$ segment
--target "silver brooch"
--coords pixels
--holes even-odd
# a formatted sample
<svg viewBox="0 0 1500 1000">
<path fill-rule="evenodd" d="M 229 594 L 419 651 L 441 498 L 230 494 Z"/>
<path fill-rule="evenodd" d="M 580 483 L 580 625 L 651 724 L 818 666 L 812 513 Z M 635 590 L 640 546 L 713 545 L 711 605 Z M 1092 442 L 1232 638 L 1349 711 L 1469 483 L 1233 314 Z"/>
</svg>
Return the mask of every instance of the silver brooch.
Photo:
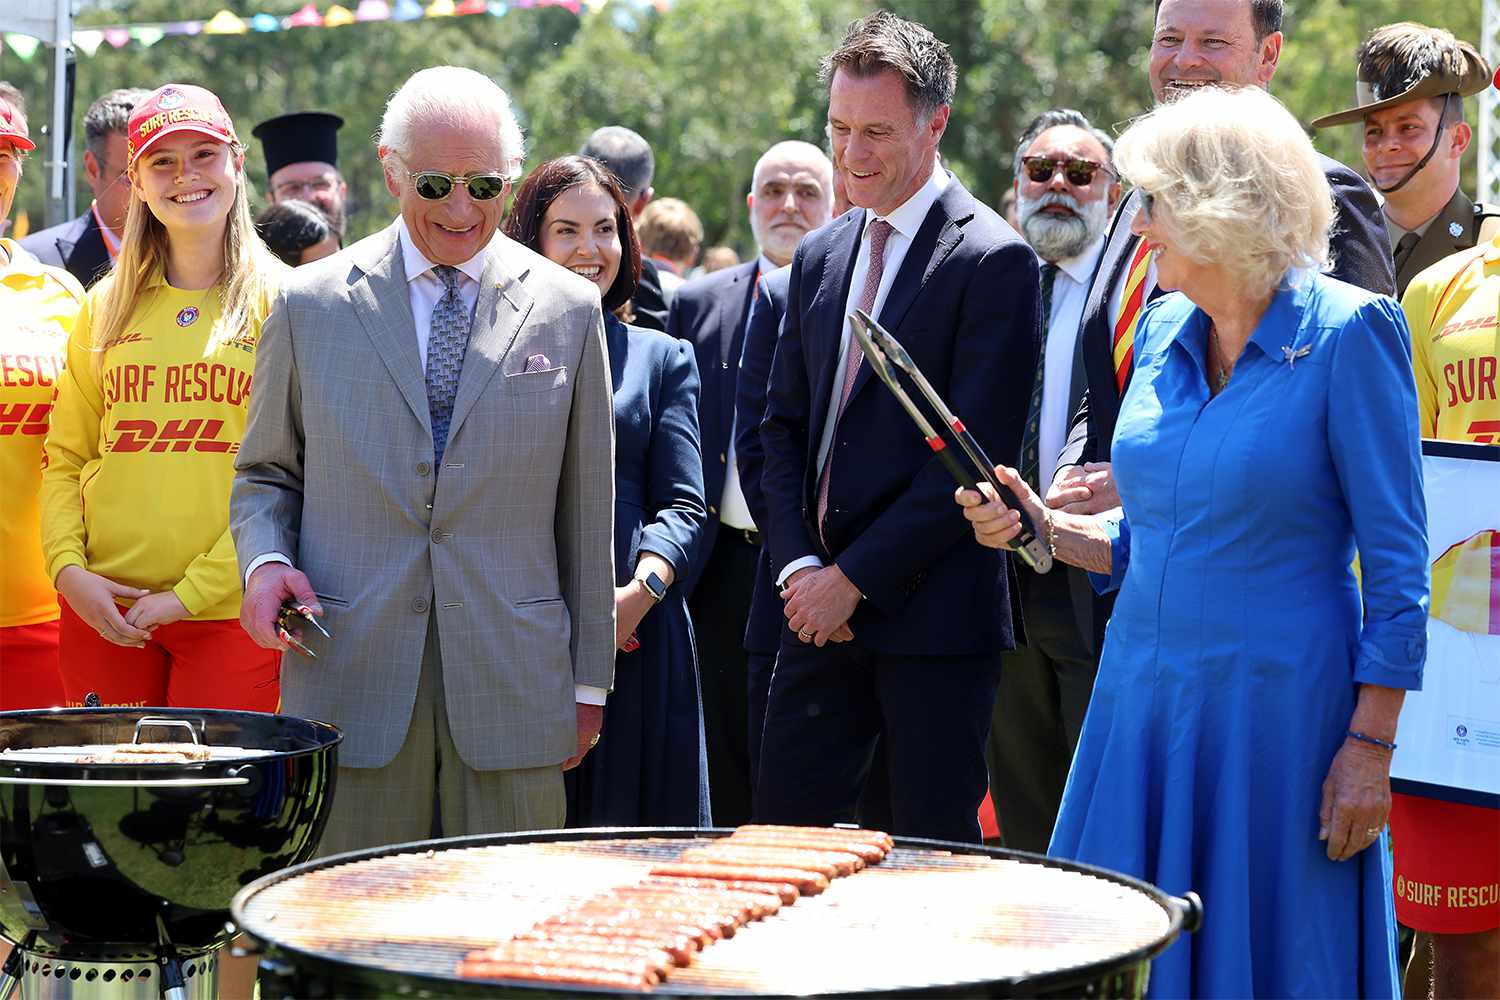
<svg viewBox="0 0 1500 1000">
<path fill-rule="evenodd" d="M 1290 345 L 1286 345 L 1281 348 L 1284 359 L 1288 364 L 1290 369 L 1294 370 L 1295 366 L 1295 360 L 1308 356 L 1311 352 L 1310 346 L 1304 346 L 1294 350 Z"/>
<path fill-rule="evenodd" d="M 1448 230 L 1451 236 L 1455 238 L 1461 237 L 1464 231 L 1463 226 L 1459 223 L 1455 221 L 1449 223 Z"/>
</svg>

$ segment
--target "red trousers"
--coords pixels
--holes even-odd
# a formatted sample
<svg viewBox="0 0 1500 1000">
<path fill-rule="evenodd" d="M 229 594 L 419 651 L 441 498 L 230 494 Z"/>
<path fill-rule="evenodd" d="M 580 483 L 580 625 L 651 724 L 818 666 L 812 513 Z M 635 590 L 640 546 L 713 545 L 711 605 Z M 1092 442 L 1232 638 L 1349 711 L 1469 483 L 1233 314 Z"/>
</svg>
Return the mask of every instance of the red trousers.
<svg viewBox="0 0 1500 1000">
<path fill-rule="evenodd" d="M 59 671 L 59 621 L 54 620 L 35 624 L 0 628 L 0 711 L 47 708 L 64 705 L 64 693 Z"/>
<path fill-rule="evenodd" d="M 61 677 L 69 706 L 81 706 L 87 693 L 97 693 L 103 706 L 153 706 L 226 709 L 275 712 L 279 701 L 279 651 L 259 648 L 242 629 L 238 620 L 206 621 L 182 621 L 157 627 L 143 649 L 124 647 L 105 640 L 62 601 L 60 648 Z"/>
</svg>

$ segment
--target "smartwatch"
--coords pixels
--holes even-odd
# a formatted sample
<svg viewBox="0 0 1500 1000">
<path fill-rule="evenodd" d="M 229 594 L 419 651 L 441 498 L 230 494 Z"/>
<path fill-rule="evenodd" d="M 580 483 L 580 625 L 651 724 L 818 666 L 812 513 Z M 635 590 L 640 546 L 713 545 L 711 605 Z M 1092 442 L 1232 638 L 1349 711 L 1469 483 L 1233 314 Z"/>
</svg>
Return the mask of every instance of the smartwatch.
<svg viewBox="0 0 1500 1000">
<path fill-rule="evenodd" d="M 643 577 L 637 577 L 636 581 L 640 583 L 656 603 L 660 603 L 666 596 L 667 586 L 656 573 L 650 572 Z"/>
</svg>

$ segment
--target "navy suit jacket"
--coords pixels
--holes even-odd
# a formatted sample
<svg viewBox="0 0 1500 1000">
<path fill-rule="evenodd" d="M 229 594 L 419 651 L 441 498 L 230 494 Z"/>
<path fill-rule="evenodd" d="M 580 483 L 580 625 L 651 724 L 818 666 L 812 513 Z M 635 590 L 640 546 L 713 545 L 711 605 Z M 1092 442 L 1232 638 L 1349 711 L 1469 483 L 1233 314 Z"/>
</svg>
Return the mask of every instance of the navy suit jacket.
<svg viewBox="0 0 1500 1000">
<path fill-rule="evenodd" d="M 87 289 L 111 270 L 112 262 L 93 212 L 89 210 L 73 220 L 29 235 L 20 241 L 20 245 L 44 264 L 66 269 Z"/>
<path fill-rule="evenodd" d="M 836 371 L 852 272 L 868 212 L 852 211 L 804 238 L 793 261 L 786 312 L 774 358 L 762 435 L 766 458 L 761 483 L 766 499 L 771 550 L 777 573 L 797 558 L 813 554 L 837 564 L 864 596 L 850 620 L 857 645 L 895 655 L 982 655 L 1012 648 L 1021 623 L 1013 613 L 1011 574 L 1001 553 L 978 545 L 953 499 L 955 484 L 894 397 L 862 365 L 851 391 L 830 451 L 832 467 L 824 538 L 815 524 L 819 441 L 843 371 Z M 1016 465 L 1040 344 L 1039 265 L 1033 252 L 1015 231 L 953 178 L 919 228 L 877 318 L 900 342 L 993 460 Z"/>
<path fill-rule="evenodd" d="M 699 420 L 703 461 L 704 494 L 708 505 L 708 521 L 698 554 L 683 580 L 684 594 L 690 596 L 712 552 L 719 524 L 718 504 L 722 498 L 734 415 L 736 387 L 746 318 L 754 291 L 758 259 L 689 280 L 677 289 L 668 318 L 667 333 L 692 344 L 700 379 Z"/>
<path fill-rule="evenodd" d="M 1109 300 L 1136 249 L 1137 240 L 1129 231 L 1139 193 L 1133 191 L 1120 203 L 1089 292 L 1079 331 L 1078 349 L 1087 378 L 1087 390 L 1073 419 L 1057 466 L 1110 461 L 1112 439 L 1122 394 L 1115 380 L 1112 350 L 1114 317 L 1109 314 Z M 1371 188 L 1349 168 L 1327 156 L 1319 156 L 1336 205 L 1335 229 L 1331 236 L 1331 276 L 1381 294 L 1394 295 L 1395 280 L 1393 259 L 1381 209 Z M 1070 590 L 1076 615 L 1094 645 L 1095 656 L 1102 650 L 1103 632 L 1113 606 L 1114 594 L 1097 595 L 1082 571 L 1070 569 Z M 1126 374 L 1127 387 L 1134 366 Z"/>
<path fill-rule="evenodd" d="M 765 414 L 768 384 L 780 326 L 785 312 L 791 269 L 785 266 L 763 276 L 745 328 L 735 408 L 735 452 L 741 485 L 753 518 L 759 526 L 770 523 L 761 481 L 765 457 L 759 429 Z M 775 655 L 786 620 L 775 584 L 769 545 L 763 543 L 744 640 L 745 649 L 752 654 Z"/>
</svg>

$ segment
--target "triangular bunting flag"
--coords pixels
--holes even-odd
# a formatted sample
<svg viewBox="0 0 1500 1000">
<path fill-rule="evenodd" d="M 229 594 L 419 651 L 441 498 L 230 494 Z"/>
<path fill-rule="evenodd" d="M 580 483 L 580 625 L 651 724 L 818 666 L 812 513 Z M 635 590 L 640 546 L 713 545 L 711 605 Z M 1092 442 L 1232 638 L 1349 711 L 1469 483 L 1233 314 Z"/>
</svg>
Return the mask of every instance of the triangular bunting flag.
<svg viewBox="0 0 1500 1000">
<path fill-rule="evenodd" d="M 18 57 L 24 61 L 30 61 L 40 44 L 40 40 L 31 36 L 17 33 L 5 33 L 4 38 L 5 42 Z"/>
<path fill-rule="evenodd" d="M 153 26 L 145 26 L 130 29 L 130 37 L 144 48 L 149 48 L 162 39 L 163 33 L 161 29 Z"/>
<path fill-rule="evenodd" d="M 214 35 L 233 35 L 244 34 L 248 30 L 245 22 L 229 10 L 225 9 L 220 11 L 204 25 L 203 33 Z"/>
<path fill-rule="evenodd" d="M 75 47 L 87 56 L 92 57 L 104 41 L 103 31 L 93 30 L 75 30 L 72 36 L 72 41 Z"/>
<path fill-rule="evenodd" d="M 361 0 L 355 12 L 355 19 L 361 22 L 389 20 L 391 16 L 391 9 L 386 0 Z"/>
<path fill-rule="evenodd" d="M 340 4 L 335 4 L 328 9 L 324 16 L 324 27 L 337 27 L 349 25 L 355 22 L 355 16 L 350 10 Z"/>
</svg>

